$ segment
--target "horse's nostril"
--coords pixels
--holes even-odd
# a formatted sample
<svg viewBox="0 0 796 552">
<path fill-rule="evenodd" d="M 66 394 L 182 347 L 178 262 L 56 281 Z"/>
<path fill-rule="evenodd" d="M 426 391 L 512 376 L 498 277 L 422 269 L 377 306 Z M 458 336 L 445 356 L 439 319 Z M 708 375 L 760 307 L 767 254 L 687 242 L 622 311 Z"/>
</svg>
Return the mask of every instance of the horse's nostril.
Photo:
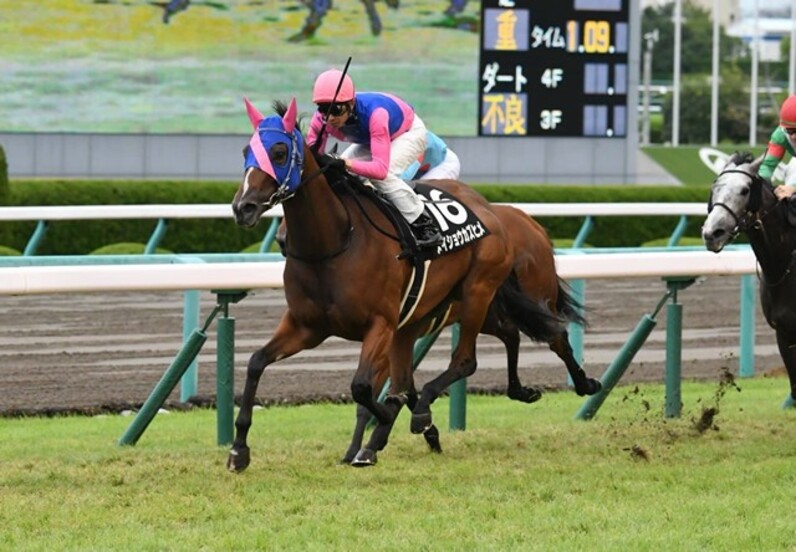
<svg viewBox="0 0 796 552">
<path fill-rule="evenodd" d="M 256 212 L 257 206 L 256 204 L 252 203 L 245 203 L 240 206 L 240 210 L 242 214 L 249 215 L 255 212 Z"/>
</svg>

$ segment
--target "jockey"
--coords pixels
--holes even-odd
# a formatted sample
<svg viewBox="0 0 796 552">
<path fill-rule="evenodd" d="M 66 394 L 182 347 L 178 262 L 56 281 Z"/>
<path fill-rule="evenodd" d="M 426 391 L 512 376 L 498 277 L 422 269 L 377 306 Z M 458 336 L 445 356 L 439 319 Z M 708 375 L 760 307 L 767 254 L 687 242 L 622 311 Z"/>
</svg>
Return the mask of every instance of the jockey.
<svg viewBox="0 0 796 552">
<path fill-rule="evenodd" d="M 394 95 L 376 92 L 361 92 L 356 95 L 352 79 L 338 70 L 324 71 L 315 81 L 312 100 L 318 107 L 312 118 L 308 135 L 308 145 L 317 145 L 320 152 L 325 151 L 327 135 L 319 136 L 325 122 L 329 134 L 341 141 L 352 144 L 341 153 L 341 158 L 350 172 L 369 179 L 373 184 L 401 213 L 410 224 L 420 247 L 435 247 L 441 240 L 441 236 L 420 198 L 400 176 L 411 165 L 424 154 L 427 143 L 427 129 L 409 104 Z"/>
<path fill-rule="evenodd" d="M 458 180 L 461 167 L 458 156 L 452 151 L 442 139 L 431 131 L 427 131 L 427 147 L 422 157 L 409 166 L 402 176 L 406 180 L 424 180 L 443 179 Z"/>
<path fill-rule="evenodd" d="M 783 102 L 780 112 L 780 123 L 772 133 L 767 148 L 765 157 L 759 169 L 758 174 L 770 181 L 777 166 L 787 151 L 792 157 L 796 156 L 796 95 L 791 95 Z M 779 200 L 787 198 L 796 193 L 796 177 L 791 170 L 786 178 L 783 186 L 777 186 L 774 191 Z"/>
</svg>

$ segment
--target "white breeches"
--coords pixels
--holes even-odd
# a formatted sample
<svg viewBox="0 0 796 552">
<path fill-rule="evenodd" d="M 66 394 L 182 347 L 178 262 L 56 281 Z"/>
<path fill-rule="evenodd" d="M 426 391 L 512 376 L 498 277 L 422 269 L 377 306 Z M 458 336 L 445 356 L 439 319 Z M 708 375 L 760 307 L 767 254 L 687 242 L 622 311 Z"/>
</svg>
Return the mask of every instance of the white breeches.
<svg viewBox="0 0 796 552">
<path fill-rule="evenodd" d="M 384 180 L 370 179 L 374 186 L 387 197 L 410 223 L 414 222 L 423 212 L 424 204 L 417 194 L 400 178 L 401 174 L 423 154 L 426 148 L 426 128 L 419 116 L 415 115 L 412 126 L 408 131 L 394 139 L 391 144 L 390 163 L 387 176 Z M 370 159 L 371 155 L 369 147 L 361 144 L 352 144 L 342 153 L 340 157 L 351 159 Z"/>
<path fill-rule="evenodd" d="M 432 168 L 419 179 L 422 180 L 447 179 L 454 180 L 458 180 L 459 178 L 461 167 L 460 161 L 457 155 L 449 148 L 446 151 L 446 155 L 442 163 Z"/>
</svg>

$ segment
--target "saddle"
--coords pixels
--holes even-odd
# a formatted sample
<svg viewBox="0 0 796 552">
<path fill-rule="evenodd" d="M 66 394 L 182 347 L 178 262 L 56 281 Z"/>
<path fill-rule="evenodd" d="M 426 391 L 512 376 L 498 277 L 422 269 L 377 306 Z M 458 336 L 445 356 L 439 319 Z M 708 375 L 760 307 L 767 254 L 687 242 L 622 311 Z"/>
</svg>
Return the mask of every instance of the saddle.
<svg viewBox="0 0 796 552">
<path fill-rule="evenodd" d="M 398 257 L 400 259 L 408 259 L 422 262 L 436 258 L 440 255 L 436 249 L 422 249 L 418 245 L 409 223 L 396 207 L 380 192 L 376 188 L 369 184 L 363 183 L 359 191 L 379 208 L 390 221 L 397 232 L 397 236 L 401 247 L 401 252 Z M 413 182 L 409 185 L 414 189 Z"/>
<path fill-rule="evenodd" d="M 464 247 L 491 233 L 470 209 L 443 190 L 417 181 L 406 182 L 430 203 L 435 204 L 441 218 L 446 218 L 446 228 L 441 228 L 437 220 L 433 222 L 442 235 L 442 244 L 433 249 L 420 248 L 409 224 L 404 217 L 392 203 L 370 184 L 362 183 L 359 189 L 364 196 L 368 198 L 381 210 L 396 229 L 401 248 L 398 258 L 408 260 L 415 269 L 402 301 L 399 319 L 399 328 L 410 318 L 419 300 L 425 285 L 429 265 L 433 259 Z M 444 324 L 445 316 L 440 312 L 434 314 L 435 324 Z M 445 215 L 447 209 L 455 211 L 457 216 L 450 220 Z M 438 217 L 431 216 L 432 220 Z"/>
</svg>

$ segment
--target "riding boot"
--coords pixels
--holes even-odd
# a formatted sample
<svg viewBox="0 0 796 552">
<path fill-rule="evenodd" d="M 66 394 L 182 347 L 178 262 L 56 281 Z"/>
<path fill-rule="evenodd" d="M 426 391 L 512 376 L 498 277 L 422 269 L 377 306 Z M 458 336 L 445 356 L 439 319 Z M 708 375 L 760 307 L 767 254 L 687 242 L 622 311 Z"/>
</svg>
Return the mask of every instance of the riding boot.
<svg viewBox="0 0 796 552">
<path fill-rule="evenodd" d="M 431 216 L 424 210 L 421 214 L 411 225 L 413 233 L 420 248 L 433 248 L 440 244 L 442 237 L 438 229 Z"/>
</svg>

